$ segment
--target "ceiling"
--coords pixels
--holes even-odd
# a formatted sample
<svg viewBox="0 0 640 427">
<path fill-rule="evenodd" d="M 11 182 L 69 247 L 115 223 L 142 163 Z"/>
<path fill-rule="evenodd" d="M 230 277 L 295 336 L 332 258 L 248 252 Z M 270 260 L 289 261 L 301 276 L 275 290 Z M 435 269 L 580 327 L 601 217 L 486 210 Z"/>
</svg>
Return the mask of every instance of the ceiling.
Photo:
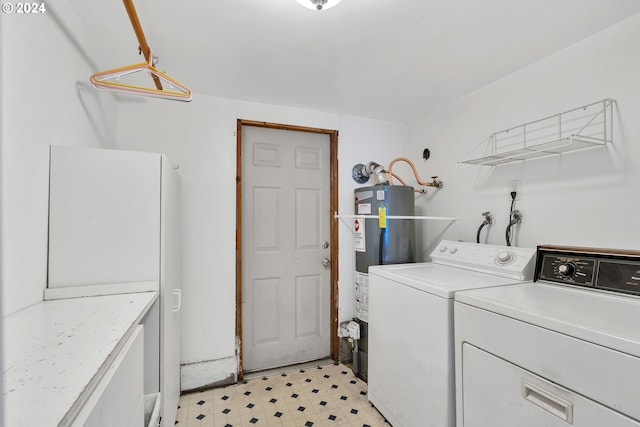
<svg viewBox="0 0 640 427">
<path fill-rule="evenodd" d="M 196 97 L 200 94 L 386 120 L 405 122 L 452 102 L 462 96 L 626 18 L 640 12 L 640 0 L 344 0 L 334 8 L 318 12 L 304 8 L 293 0 L 134 0 L 148 41 L 159 61 L 156 67 L 190 87 Z M 94 61 L 102 67 L 111 68 L 138 62 L 137 43 L 122 2 L 118 0 L 91 1 L 67 0 L 92 41 Z"/>
</svg>

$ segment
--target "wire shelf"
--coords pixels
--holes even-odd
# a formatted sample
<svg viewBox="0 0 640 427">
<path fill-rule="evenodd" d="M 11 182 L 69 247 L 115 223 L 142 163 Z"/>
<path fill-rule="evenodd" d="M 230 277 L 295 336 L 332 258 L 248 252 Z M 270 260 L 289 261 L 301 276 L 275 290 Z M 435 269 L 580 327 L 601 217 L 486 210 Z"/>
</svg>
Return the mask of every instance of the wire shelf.
<svg viewBox="0 0 640 427">
<path fill-rule="evenodd" d="M 613 106 L 616 102 L 612 99 L 605 99 L 600 101 L 494 133 L 486 141 L 484 153 L 471 157 L 470 153 L 466 159 L 458 162 L 473 165 L 496 166 L 552 156 L 604 146 L 612 141 Z"/>
</svg>

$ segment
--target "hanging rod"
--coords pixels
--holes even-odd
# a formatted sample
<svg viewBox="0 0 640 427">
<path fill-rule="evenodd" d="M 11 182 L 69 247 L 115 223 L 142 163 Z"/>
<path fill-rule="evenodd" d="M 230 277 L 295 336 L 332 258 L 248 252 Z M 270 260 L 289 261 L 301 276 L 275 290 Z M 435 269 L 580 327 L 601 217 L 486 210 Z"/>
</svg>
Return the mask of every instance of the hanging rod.
<svg viewBox="0 0 640 427">
<path fill-rule="evenodd" d="M 146 62 L 153 66 L 153 59 L 151 50 L 147 42 L 133 2 L 133 0 L 123 0 L 124 5 L 137 38 L 139 43 L 139 50 L 144 55 Z M 158 90 L 163 90 L 163 88 L 159 77 L 152 74 L 152 77 Z"/>
<path fill-rule="evenodd" d="M 400 219 L 423 220 L 435 220 L 452 221 L 456 221 L 460 219 L 460 217 L 450 217 L 428 216 L 407 216 L 387 215 L 386 218 L 389 219 Z M 334 215 L 334 219 L 352 218 L 355 219 L 369 219 L 367 218 L 376 219 L 380 217 L 377 215 L 340 215 L 336 213 Z"/>
</svg>

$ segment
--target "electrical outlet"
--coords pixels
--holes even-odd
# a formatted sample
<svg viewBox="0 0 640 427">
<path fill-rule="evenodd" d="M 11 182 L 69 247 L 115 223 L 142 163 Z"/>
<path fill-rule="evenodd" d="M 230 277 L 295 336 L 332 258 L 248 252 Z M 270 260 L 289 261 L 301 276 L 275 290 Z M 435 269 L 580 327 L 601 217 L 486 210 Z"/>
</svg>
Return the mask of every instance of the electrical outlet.
<svg viewBox="0 0 640 427">
<path fill-rule="evenodd" d="M 511 180 L 513 181 L 509 181 L 508 186 L 508 193 L 507 193 L 510 200 L 511 200 L 511 193 L 515 191 L 516 192 L 516 196 L 515 200 L 517 201 L 522 200 L 522 185 L 520 180 Z"/>
</svg>

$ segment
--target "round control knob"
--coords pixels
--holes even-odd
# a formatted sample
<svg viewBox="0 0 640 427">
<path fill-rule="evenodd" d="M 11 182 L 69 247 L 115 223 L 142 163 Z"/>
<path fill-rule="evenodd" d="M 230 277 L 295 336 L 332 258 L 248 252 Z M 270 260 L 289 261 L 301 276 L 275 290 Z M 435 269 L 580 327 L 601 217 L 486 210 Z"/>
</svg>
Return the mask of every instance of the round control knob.
<svg viewBox="0 0 640 427">
<path fill-rule="evenodd" d="M 447 247 L 445 246 L 441 246 L 443 247 L 440 247 L 439 251 L 442 253 L 446 252 L 447 251 Z"/>
<path fill-rule="evenodd" d="M 575 267 L 576 266 L 571 263 L 563 263 L 558 267 L 558 271 L 561 275 L 565 277 L 569 277 L 573 275 L 575 271 Z"/>
<path fill-rule="evenodd" d="M 497 253 L 497 259 L 498 263 L 503 264 L 510 263 L 513 259 L 513 254 L 509 252 L 504 251 Z"/>
<path fill-rule="evenodd" d="M 454 254 L 459 250 L 456 248 L 452 248 L 448 251 L 452 254 Z"/>
</svg>

